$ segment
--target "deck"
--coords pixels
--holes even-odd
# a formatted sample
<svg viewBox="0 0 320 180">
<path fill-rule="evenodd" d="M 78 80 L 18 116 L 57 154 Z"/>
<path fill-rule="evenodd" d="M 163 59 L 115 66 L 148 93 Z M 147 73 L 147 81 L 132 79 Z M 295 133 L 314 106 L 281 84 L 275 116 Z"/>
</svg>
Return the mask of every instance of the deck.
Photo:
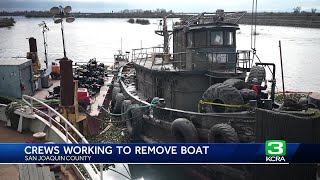
<svg viewBox="0 0 320 180">
<path fill-rule="evenodd" d="M 32 133 L 30 132 L 19 133 L 18 131 L 15 131 L 6 127 L 4 122 L 0 121 L 1 122 L 0 127 L 0 143 L 22 143 L 27 142 L 25 141 L 31 138 L 32 138 Z M 0 166 L 0 180 L 19 180 L 19 170 L 18 165 L 8 164 L 3 164 L 1 165 Z"/>
<path fill-rule="evenodd" d="M 101 88 L 99 93 L 98 93 L 93 97 L 91 97 L 91 104 L 88 109 L 87 112 L 78 112 L 81 117 L 87 116 L 89 128 L 89 133 L 92 134 L 96 134 L 100 133 L 100 120 L 98 119 L 103 119 L 105 114 L 104 112 L 101 112 L 99 106 L 103 106 L 107 104 L 105 101 L 109 88 L 108 84 L 110 84 L 112 80 L 113 76 L 109 76 L 111 77 L 105 77 L 104 85 Z M 51 87 L 47 88 L 43 88 L 39 90 L 37 90 L 33 96 L 33 97 L 38 99 L 41 100 L 45 100 L 48 95 L 49 95 L 48 91 L 53 89 L 55 87 L 60 85 L 60 80 L 51 80 L 50 78 L 49 82 L 52 83 Z"/>
<path fill-rule="evenodd" d="M 33 96 L 33 97 L 38 99 L 43 100 L 49 95 L 48 91 L 51 90 L 53 90 L 53 88 L 60 85 L 60 80 L 51 80 L 50 78 L 49 83 L 52 83 L 52 86 L 48 88 L 43 88 L 39 90 L 37 90 Z"/>
<path fill-rule="evenodd" d="M 41 180 L 54 179 L 55 175 L 52 169 L 56 168 L 57 170 L 62 169 L 62 172 L 55 173 L 60 176 L 62 180 L 71 179 L 69 180 L 76 179 L 75 172 L 69 167 L 66 168 L 58 166 L 56 167 L 52 166 L 34 165 L 35 164 L 29 165 L 25 165 L 5 164 L 0 164 L 0 180 Z M 23 131 L 23 133 L 20 133 L 5 126 L 6 122 L 0 121 L 0 143 L 25 143 L 32 138 L 33 133 L 28 131 Z"/>
</svg>

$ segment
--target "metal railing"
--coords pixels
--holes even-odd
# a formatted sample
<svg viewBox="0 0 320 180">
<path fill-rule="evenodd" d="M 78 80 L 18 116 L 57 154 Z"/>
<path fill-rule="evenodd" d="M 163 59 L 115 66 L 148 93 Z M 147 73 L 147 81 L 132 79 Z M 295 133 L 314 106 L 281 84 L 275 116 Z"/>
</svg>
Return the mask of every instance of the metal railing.
<svg viewBox="0 0 320 180">
<path fill-rule="evenodd" d="M 237 53 L 237 68 L 242 69 L 246 69 L 246 70 L 251 68 L 253 65 L 253 57 L 254 55 L 252 50 L 238 50 Z"/>
<path fill-rule="evenodd" d="M 246 11 L 232 12 L 226 12 L 222 11 L 218 12 L 219 11 L 215 12 L 206 12 L 198 14 L 193 13 L 189 13 L 185 14 L 184 12 L 185 17 L 182 18 L 182 22 L 181 20 L 180 23 L 173 24 L 174 28 L 188 26 L 196 24 L 204 24 L 218 22 L 226 22 L 230 23 L 237 24 L 243 16 L 247 13 Z"/>
<path fill-rule="evenodd" d="M 193 62 L 198 65 L 202 65 L 211 68 L 209 70 L 215 70 L 219 69 L 232 71 L 237 72 L 237 70 L 250 70 L 253 64 L 253 54 L 251 50 L 239 50 L 236 52 L 208 52 L 202 51 L 186 52 L 172 53 L 166 54 L 162 52 L 163 47 L 153 47 L 149 48 L 133 49 L 132 52 L 132 61 L 142 66 L 146 66 L 147 63 L 151 69 L 156 65 L 160 65 L 160 69 L 168 68 L 167 64 L 171 64 L 175 71 L 182 71 L 186 70 L 186 61 L 187 55 L 192 58 Z M 148 63 L 148 61 L 152 64 Z"/>
<path fill-rule="evenodd" d="M 33 110 L 31 111 L 36 113 L 42 117 L 44 116 L 44 117 L 48 118 L 49 127 L 52 129 L 52 125 L 53 126 L 66 136 L 64 141 L 67 143 L 74 143 L 78 144 L 79 142 L 75 139 L 78 139 L 72 135 L 75 134 L 80 138 L 82 143 L 89 144 L 89 143 L 86 139 L 69 121 L 54 109 L 48 105 L 41 101 L 35 98 L 26 95 L 22 95 L 22 100 Z M 99 172 L 95 165 L 93 164 L 83 164 L 84 169 L 86 170 L 90 178 L 94 180 L 99 179 Z M 34 107 L 34 106 L 35 101 L 38 104 L 40 104 L 48 110 L 48 112 L 44 112 Z M 53 118 L 52 117 L 52 116 L 56 116 L 60 118 L 60 122 Z M 100 177 L 102 180 L 102 176 L 103 172 L 101 170 L 100 172 Z M 75 133 L 70 133 L 70 129 L 73 132 Z M 64 126 L 60 123 L 63 122 Z"/>
</svg>

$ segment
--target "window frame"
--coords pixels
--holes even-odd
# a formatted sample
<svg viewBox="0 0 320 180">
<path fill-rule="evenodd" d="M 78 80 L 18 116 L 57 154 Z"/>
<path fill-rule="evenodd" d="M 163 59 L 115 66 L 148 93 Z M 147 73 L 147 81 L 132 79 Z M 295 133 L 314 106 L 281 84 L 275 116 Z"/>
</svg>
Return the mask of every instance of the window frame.
<svg viewBox="0 0 320 180">
<path fill-rule="evenodd" d="M 236 45 L 235 32 L 236 31 L 227 30 L 223 32 L 225 32 L 225 47 L 234 47 Z M 227 40 L 229 39 L 227 38 L 229 33 L 232 33 L 232 37 L 233 43 L 232 44 L 228 44 Z"/>
<path fill-rule="evenodd" d="M 189 48 L 193 48 L 194 46 L 194 32 L 192 31 L 190 31 L 186 33 L 186 47 Z M 191 36 L 191 42 L 192 42 L 190 46 L 189 35 Z"/>
<path fill-rule="evenodd" d="M 221 47 L 225 46 L 225 35 L 224 30 L 209 30 L 210 37 L 209 40 L 210 47 Z M 213 44 L 212 41 L 213 43 L 212 38 L 212 34 L 214 33 L 218 33 L 218 32 L 222 34 L 221 38 L 222 36 L 222 44 Z"/>
<path fill-rule="evenodd" d="M 192 47 L 197 48 L 204 48 L 208 47 L 207 38 L 208 40 L 208 35 L 207 30 L 197 30 L 199 31 L 194 31 L 192 35 L 193 42 L 192 46 L 193 45 Z M 198 33 L 196 34 L 204 33 L 205 35 L 205 37 L 203 42 L 206 44 L 200 46 L 196 46 L 196 40 L 195 36 L 197 36 L 194 34 Z"/>
</svg>

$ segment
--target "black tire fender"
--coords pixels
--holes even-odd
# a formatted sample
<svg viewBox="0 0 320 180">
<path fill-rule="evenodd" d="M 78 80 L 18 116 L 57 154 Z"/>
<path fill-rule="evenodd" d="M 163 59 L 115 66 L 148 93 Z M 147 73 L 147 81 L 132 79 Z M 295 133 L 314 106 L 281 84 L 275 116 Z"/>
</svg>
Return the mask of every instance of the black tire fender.
<svg viewBox="0 0 320 180">
<path fill-rule="evenodd" d="M 121 114 L 121 120 L 124 121 L 126 120 L 127 115 L 126 111 L 127 113 L 128 107 L 132 104 L 131 100 L 124 100 L 122 103 L 121 108 L 121 112 L 122 116 Z"/>
<path fill-rule="evenodd" d="M 247 88 L 239 90 L 240 93 L 245 101 L 254 100 L 256 100 L 256 91 L 249 89 L 245 89 Z"/>
<path fill-rule="evenodd" d="M 187 119 L 183 118 L 176 118 L 171 125 L 171 132 L 173 136 L 174 136 L 177 142 L 190 143 L 195 143 L 199 142 L 199 139 L 197 131 L 193 123 Z"/>
<path fill-rule="evenodd" d="M 142 110 L 139 106 L 138 104 L 133 104 L 128 106 L 129 110 L 127 114 L 126 119 L 127 129 L 130 135 L 134 137 L 138 137 L 140 135 L 142 128 L 143 115 Z"/>
<path fill-rule="evenodd" d="M 123 102 L 125 99 L 124 95 L 122 93 L 118 93 L 115 98 L 115 103 L 113 109 L 113 113 L 118 114 L 122 113 L 121 112 L 121 106 Z"/>
<path fill-rule="evenodd" d="M 242 89 L 244 89 L 246 86 L 245 82 L 243 80 L 239 79 L 228 79 L 226 80 L 222 83 L 227 84 L 233 87 L 234 87 L 239 90 Z"/>
<path fill-rule="evenodd" d="M 234 128 L 230 125 L 229 124 L 221 123 L 222 124 L 217 124 L 210 128 L 208 135 L 208 142 L 211 143 L 237 143 L 239 142 L 239 138 L 237 133 Z"/>
<path fill-rule="evenodd" d="M 113 87 L 112 92 L 111 107 L 113 109 L 116 102 L 116 98 L 115 100 L 117 94 L 121 92 L 121 91 L 120 87 Z"/>
<path fill-rule="evenodd" d="M 121 91 L 120 87 L 114 87 L 112 91 L 112 101 L 115 101 L 116 95 L 121 92 Z"/>
<path fill-rule="evenodd" d="M 265 81 L 266 75 L 265 68 L 261 66 L 252 66 L 252 67 L 248 76 L 247 83 L 248 85 L 252 85 L 253 84 L 252 81 L 255 77 L 256 79 L 257 77 L 258 83 L 260 86 L 263 81 L 264 79 Z"/>
<path fill-rule="evenodd" d="M 204 93 L 201 99 L 205 102 L 210 102 L 224 104 L 239 105 L 243 105 L 244 101 L 242 96 L 239 91 L 235 87 L 229 86 L 231 85 L 221 83 L 217 83 L 209 87 Z M 243 109 L 241 108 L 226 107 L 222 106 L 212 105 L 204 105 L 205 112 L 210 113 L 215 113 L 213 112 L 220 113 L 243 111 Z"/>
</svg>

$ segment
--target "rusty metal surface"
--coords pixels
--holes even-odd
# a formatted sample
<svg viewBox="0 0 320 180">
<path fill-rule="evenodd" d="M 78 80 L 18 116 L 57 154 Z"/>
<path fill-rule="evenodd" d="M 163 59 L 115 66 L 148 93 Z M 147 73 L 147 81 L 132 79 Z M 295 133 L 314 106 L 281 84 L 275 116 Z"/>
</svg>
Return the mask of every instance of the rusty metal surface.
<svg viewBox="0 0 320 180">
<path fill-rule="evenodd" d="M 37 43 L 35 38 L 31 37 L 30 39 L 29 37 L 29 44 L 30 52 L 37 52 Z"/>
<path fill-rule="evenodd" d="M 74 87 L 73 78 L 72 65 L 72 61 L 68 59 L 61 59 L 60 62 L 60 67 L 61 79 L 60 83 L 61 89 L 61 105 L 64 106 L 70 106 L 74 105 Z"/>
<path fill-rule="evenodd" d="M 257 142 L 262 143 L 269 139 L 281 139 L 286 141 L 289 143 L 320 143 L 319 133 L 320 123 L 320 119 L 311 115 L 313 114 L 299 115 L 295 114 L 295 115 L 283 112 L 277 112 L 268 110 L 260 109 L 256 109 L 256 130 Z"/>
</svg>

